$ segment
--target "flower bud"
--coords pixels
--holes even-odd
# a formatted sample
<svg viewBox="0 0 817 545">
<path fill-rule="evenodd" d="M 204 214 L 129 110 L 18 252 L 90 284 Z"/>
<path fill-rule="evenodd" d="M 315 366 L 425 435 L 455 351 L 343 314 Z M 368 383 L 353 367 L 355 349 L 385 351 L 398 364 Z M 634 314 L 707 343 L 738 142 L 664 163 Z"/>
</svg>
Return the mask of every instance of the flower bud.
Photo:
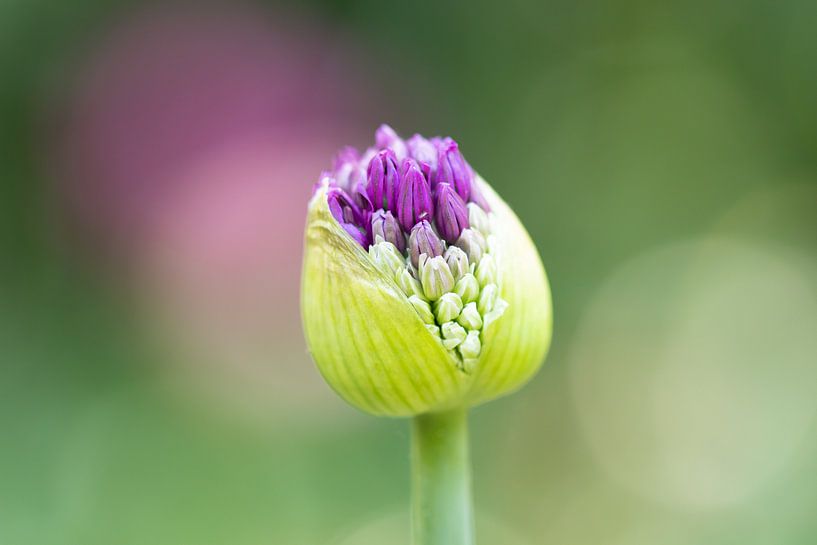
<svg viewBox="0 0 817 545">
<path fill-rule="evenodd" d="M 479 284 L 475 276 L 471 273 L 467 273 L 455 283 L 454 292 L 458 294 L 464 303 L 468 303 L 476 301 L 480 295 L 480 289 Z"/>
<path fill-rule="evenodd" d="M 401 254 L 405 251 L 406 245 L 405 235 L 391 212 L 382 210 L 378 210 L 373 213 L 371 221 L 371 237 L 373 242 L 376 243 L 380 240 L 384 240 L 394 245 Z"/>
<path fill-rule="evenodd" d="M 367 173 L 367 194 L 374 209 L 381 209 L 394 210 L 396 205 L 396 194 L 399 176 L 398 171 L 397 160 L 393 151 L 389 149 L 384 149 L 377 153 L 368 164 Z"/>
<path fill-rule="evenodd" d="M 483 321 L 482 317 L 477 309 L 476 303 L 472 302 L 466 304 L 457 318 L 458 323 L 467 329 L 472 330 L 477 330 L 481 329 L 483 325 Z"/>
<path fill-rule="evenodd" d="M 420 259 L 419 275 L 421 284 L 426 297 L 431 301 L 435 301 L 440 298 L 444 294 L 451 291 L 454 286 L 454 280 L 450 270 L 443 257 L 439 256 L 430 258 L 426 256 Z"/>
<path fill-rule="evenodd" d="M 330 188 L 327 198 L 329 208 L 332 214 L 339 223 L 348 223 L 357 224 L 360 220 L 360 210 L 346 191 L 338 187 Z"/>
<path fill-rule="evenodd" d="M 489 328 L 489 325 L 500 318 L 508 307 L 509 306 L 508 302 L 501 298 L 497 297 L 494 303 L 493 309 L 484 315 L 483 322 L 483 329 Z"/>
<path fill-rule="evenodd" d="M 344 146 L 336 155 L 334 162 L 334 177 L 335 181 L 339 187 L 347 191 L 351 190 L 353 180 L 357 180 L 360 174 L 360 154 L 356 148 L 349 146 Z M 363 172 L 363 177 L 365 182 L 365 172 Z"/>
<path fill-rule="evenodd" d="M 350 182 L 350 196 L 360 211 L 361 218 L 361 222 L 366 225 L 369 225 L 373 209 L 372 203 L 368 195 L 368 191 L 366 185 L 365 175 L 361 172 L 363 179 L 357 180 Z"/>
<path fill-rule="evenodd" d="M 416 268 L 419 268 L 420 255 L 425 254 L 430 257 L 434 257 L 443 255 L 444 248 L 442 242 L 433 230 L 428 221 L 420 221 L 411 231 L 409 238 L 409 253 L 412 265 Z"/>
<path fill-rule="evenodd" d="M 406 143 L 409 155 L 420 164 L 425 164 L 429 166 L 430 171 L 436 170 L 437 166 L 437 151 L 434 145 L 428 140 L 418 134 L 414 134 Z"/>
<path fill-rule="evenodd" d="M 471 195 L 472 175 L 470 170 L 466 165 L 455 141 L 447 139 L 438 147 L 438 155 L 437 168 L 435 172 L 434 181 L 435 189 L 438 184 L 447 183 L 451 185 L 464 202 L 468 201 Z"/>
<path fill-rule="evenodd" d="M 478 263 L 481 259 L 486 247 L 486 239 L 478 230 L 468 228 L 470 229 L 464 229 L 456 243 L 457 246 L 464 250 L 471 264 Z"/>
<path fill-rule="evenodd" d="M 468 214 L 464 201 L 455 191 L 453 187 L 447 183 L 441 183 L 436 186 L 435 222 L 442 238 L 450 243 L 456 242 L 463 230 L 469 227 Z"/>
<path fill-rule="evenodd" d="M 489 219 L 485 211 L 476 204 L 470 201 L 467 205 L 469 223 L 471 228 L 476 230 L 487 237 L 488 237 L 491 231 L 490 226 Z"/>
<path fill-rule="evenodd" d="M 484 316 L 493 310 L 498 294 L 496 284 L 487 284 L 482 290 L 479 295 L 477 306 L 479 313 Z"/>
<path fill-rule="evenodd" d="M 456 320 L 463 308 L 463 303 L 460 297 L 454 293 L 447 293 L 434 303 L 434 313 L 438 323 L 443 323 Z"/>
<path fill-rule="evenodd" d="M 440 325 L 443 342 L 443 346 L 447 349 L 452 351 L 455 348 L 467 338 L 467 332 L 463 327 L 455 322 L 447 322 Z"/>
<path fill-rule="evenodd" d="M 414 295 L 424 299 L 425 295 L 422 290 L 422 287 L 420 283 L 405 267 L 400 267 L 395 273 L 395 281 L 400 288 L 407 297 Z"/>
<path fill-rule="evenodd" d="M 492 255 L 486 253 L 482 258 L 477 265 L 475 275 L 481 287 L 483 287 L 489 284 L 495 284 L 497 274 L 495 262 Z"/>
<path fill-rule="evenodd" d="M 469 359 L 476 358 L 480 355 L 481 349 L 481 344 L 479 336 L 479 331 L 473 330 L 468 332 L 466 337 L 458 346 L 457 350 L 464 359 Z"/>
<path fill-rule="evenodd" d="M 469 265 L 467 256 L 461 249 L 455 246 L 449 246 L 445 251 L 444 256 L 456 282 L 464 275 L 469 272 Z"/>
<path fill-rule="evenodd" d="M 332 215 L 335 219 L 352 238 L 362 246 L 366 247 L 368 244 L 368 238 L 365 233 L 359 226 L 362 222 L 362 215 L 360 210 L 347 193 L 338 187 L 333 187 L 328 190 L 326 198 L 329 210 Z"/>
<path fill-rule="evenodd" d="M 462 228 L 451 251 L 439 237 L 450 218 L 431 214 L 412 226 L 407 244 L 402 252 L 393 222 L 400 224 L 396 191 L 407 145 L 385 126 L 378 131 L 378 144 L 389 149 L 368 148 L 360 157 L 354 150 L 343 151 L 334 171 L 322 175 L 310 199 L 306 228 L 301 298 L 303 323 L 309 350 L 323 377 L 346 401 L 363 410 L 377 415 L 408 416 L 476 405 L 513 391 L 529 379 L 538 368 L 551 340 L 551 304 L 545 273 L 532 242 L 516 216 L 483 179 L 476 175 L 449 139 L 429 139 L 435 150 L 445 149 L 447 161 L 442 167 L 423 161 L 428 146 L 420 137 L 412 139 L 410 167 L 415 164 L 426 182 L 442 177 L 435 187 L 448 183 L 460 200 L 471 203 L 465 207 L 469 228 Z M 471 178 L 470 199 L 459 193 L 457 180 Z M 361 167 L 365 166 L 369 185 L 363 190 Z M 463 179 L 456 170 L 465 169 Z"/>
<path fill-rule="evenodd" d="M 407 155 L 407 151 L 406 144 L 389 125 L 383 123 L 377 130 L 375 134 L 375 143 L 378 148 L 390 148 L 394 153 L 398 161 L 402 161 Z"/>
<path fill-rule="evenodd" d="M 478 205 L 483 210 L 487 213 L 491 212 L 492 209 L 487 200 L 483 195 L 481 190 L 479 184 L 473 182 L 471 189 L 470 201 Z M 469 165 L 465 162 L 467 168 L 473 175 L 473 172 Z"/>
<path fill-rule="evenodd" d="M 372 260 L 379 269 L 388 276 L 392 276 L 400 269 L 404 269 L 405 261 L 401 254 L 395 246 L 389 242 L 382 240 L 369 247 L 369 254 Z"/>
<path fill-rule="evenodd" d="M 430 185 L 426 178 L 421 171 L 419 165 L 412 159 L 407 159 L 402 163 L 397 191 L 397 217 L 404 230 L 408 232 L 418 223 L 423 220 L 430 221 L 434 211 Z"/>
<path fill-rule="evenodd" d="M 416 296 L 413 295 L 408 298 L 408 300 L 417 312 L 423 322 L 427 324 L 435 324 L 435 319 L 428 302 Z"/>
</svg>

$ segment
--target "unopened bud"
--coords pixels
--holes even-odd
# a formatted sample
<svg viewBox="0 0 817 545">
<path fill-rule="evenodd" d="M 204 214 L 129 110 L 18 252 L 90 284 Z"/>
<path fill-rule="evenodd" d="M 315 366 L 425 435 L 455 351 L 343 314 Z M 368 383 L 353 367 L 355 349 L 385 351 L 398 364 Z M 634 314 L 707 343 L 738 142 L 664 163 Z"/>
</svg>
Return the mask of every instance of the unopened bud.
<svg viewBox="0 0 817 545">
<path fill-rule="evenodd" d="M 467 332 L 463 327 L 455 322 L 446 322 L 441 325 L 441 330 L 444 347 L 449 350 L 453 350 L 467 338 Z"/>
<path fill-rule="evenodd" d="M 467 204 L 468 214 L 469 221 L 471 228 L 475 229 L 487 236 L 488 236 L 491 231 L 490 222 L 488 217 L 484 210 L 474 203 L 472 202 Z"/>
<path fill-rule="evenodd" d="M 500 297 L 497 297 L 492 310 L 487 313 L 484 317 L 484 328 L 486 328 L 494 321 L 500 318 L 509 305 L 507 301 L 506 301 Z"/>
<path fill-rule="evenodd" d="M 469 272 L 469 268 L 468 259 L 464 251 L 455 246 L 450 246 L 445 251 L 444 256 L 455 280 L 459 280 L 464 275 Z"/>
<path fill-rule="evenodd" d="M 463 309 L 463 303 L 460 297 L 455 293 L 445 293 L 440 299 L 435 302 L 434 311 L 438 323 L 448 322 L 457 319 Z"/>
<path fill-rule="evenodd" d="M 454 286 L 454 279 L 447 264 L 442 256 L 429 258 L 425 257 L 420 260 L 420 281 L 426 296 L 429 300 L 434 301 L 438 299 L 444 294 L 451 291 Z"/>
<path fill-rule="evenodd" d="M 475 275 L 480 285 L 484 287 L 489 284 L 496 283 L 496 277 L 497 273 L 496 268 L 496 263 L 492 255 L 488 254 L 485 254 L 477 265 Z"/>
<path fill-rule="evenodd" d="M 470 229 L 464 229 L 456 243 L 457 246 L 464 250 L 471 264 L 478 263 L 485 252 L 486 244 L 485 237 L 477 230 L 469 228 Z"/>
<path fill-rule="evenodd" d="M 372 239 L 375 243 L 379 240 L 384 240 L 390 242 L 397 248 L 400 253 L 404 253 L 406 246 L 406 241 L 405 236 L 396 219 L 390 211 L 378 210 L 373 213 L 371 221 Z"/>
<path fill-rule="evenodd" d="M 464 303 L 475 302 L 480 295 L 479 284 L 475 276 L 471 273 L 467 273 L 455 283 L 454 292 L 458 294 Z"/>
<path fill-rule="evenodd" d="M 406 232 L 411 231 L 414 226 L 423 220 L 431 221 L 433 216 L 434 208 L 430 185 L 417 162 L 412 159 L 405 159 L 402 164 L 396 193 L 397 205 L 397 217 L 400 224 Z"/>
<path fill-rule="evenodd" d="M 416 134 L 406 141 L 406 143 L 409 155 L 419 163 L 428 165 L 431 170 L 436 170 L 437 166 L 437 151 L 434 145 L 428 140 L 418 134 Z"/>
<path fill-rule="evenodd" d="M 398 164 L 394 152 L 388 149 L 383 149 L 372 158 L 367 167 L 367 195 L 374 209 L 385 209 L 394 210 L 396 205 L 396 196 L 398 181 Z"/>
<path fill-rule="evenodd" d="M 395 154 L 398 160 L 401 160 L 407 156 L 407 151 L 406 144 L 389 125 L 383 123 L 377 130 L 375 134 L 375 143 L 378 148 L 390 148 Z"/>
<path fill-rule="evenodd" d="M 425 324 L 427 331 L 437 338 L 441 340 L 441 334 L 439 326 L 430 324 Z"/>
<path fill-rule="evenodd" d="M 467 333 L 467 337 L 458 345 L 458 350 L 463 359 L 468 359 L 477 358 L 481 351 L 481 343 L 479 337 L 479 331 L 473 330 Z"/>
<path fill-rule="evenodd" d="M 412 264 L 415 268 L 419 268 L 420 255 L 425 254 L 429 257 L 442 256 L 444 249 L 443 243 L 434 231 L 428 221 L 422 221 L 412 228 L 409 238 L 409 252 Z"/>
<path fill-rule="evenodd" d="M 447 183 L 439 183 L 435 189 L 435 203 L 434 216 L 436 224 L 442 238 L 450 243 L 456 242 L 463 230 L 469 227 L 468 212 L 464 201 L 451 184 Z"/>
<path fill-rule="evenodd" d="M 446 138 L 438 147 L 438 155 L 437 168 L 435 172 L 434 183 L 435 186 L 441 183 L 447 183 L 451 185 L 459 196 L 466 202 L 470 199 L 472 180 L 473 176 L 470 169 L 467 166 L 459 150 L 456 142 L 450 138 Z"/>
<path fill-rule="evenodd" d="M 433 324 L 435 323 L 433 314 L 429 303 L 416 296 L 412 295 L 408 299 L 423 321 L 427 324 Z"/>
<path fill-rule="evenodd" d="M 482 317 L 477 309 L 476 303 L 473 302 L 466 304 L 457 318 L 458 323 L 467 329 L 472 330 L 478 330 L 482 328 L 483 322 Z"/>
<path fill-rule="evenodd" d="M 397 270 L 405 267 L 405 261 L 398 249 L 391 243 L 382 240 L 369 247 L 369 254 L 376 266 L 388 276 L 392 277 Z"/>
<path fill-rule="evenodd" d="M 498 292 L 496 284 L 487 284 L 480 293 L 477 307 L 480 314 L 484 316 L 493 310 L 498 294 Z"/>
<path fill-rule="evenodd" d="M 405 267 L 402 267 L 395 272 L 395 281 L 408 298 L 413 295 L 425 300 L 425 298 L 421 284 Z"/>
</svg>

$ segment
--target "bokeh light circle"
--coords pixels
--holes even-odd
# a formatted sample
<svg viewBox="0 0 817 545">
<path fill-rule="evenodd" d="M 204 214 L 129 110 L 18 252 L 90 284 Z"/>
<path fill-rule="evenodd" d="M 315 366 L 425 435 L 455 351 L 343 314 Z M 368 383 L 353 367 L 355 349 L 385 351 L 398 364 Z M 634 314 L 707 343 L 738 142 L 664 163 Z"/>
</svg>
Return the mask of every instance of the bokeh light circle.
<svg viewBox="0 0 817 545">
<path fill-rule="evenodd" d="M 703 239 L 664 247 L 640 256 L 621 266 L 608 280 L 587 311 L 572 344 L 570 358 L 573 397 L 583 433 L 597 462 L 612 478 L 641 495 L 660 502 L 688 508 L 711 509 L 735 504 L 761 493 L 763 485 L 784 470 L 811 428 L 817 409 L 814 387 L 817 382 L 817 297 L 815 264 L 804 256 L 771 246 L 720 239 Z"/>
</svg>

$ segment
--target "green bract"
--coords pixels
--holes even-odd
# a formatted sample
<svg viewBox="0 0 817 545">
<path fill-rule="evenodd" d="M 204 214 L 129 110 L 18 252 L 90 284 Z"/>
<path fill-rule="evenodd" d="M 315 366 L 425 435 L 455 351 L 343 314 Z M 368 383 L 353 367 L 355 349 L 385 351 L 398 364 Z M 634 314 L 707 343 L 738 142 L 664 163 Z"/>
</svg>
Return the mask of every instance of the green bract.
<svg viewBox="0 0 817 545">
<path fill-rule="evenodd" d="M 301 300 L 303 323 L 310 352 L 326 381 L 346 401 L 364 411 L 377 415 L 408 416 L 479 404 L 514 391 L 531 378 L 542 363 L 550 343 L 552 327 L 551 297 L 544 268 L 529 235 L 513 212 L 479 175 L 473 179 L 490 206 L 491 233 L 486 244 L 490 251 L 469 274 L 456 267 L 456 285 L 444 291 L 454 294 L 439 301 L 435 282 L 433 302 L 423 306 L 421 286 L 403 269 L 394 270 L 390 264 L 393 257 L 379 250 L 367 252 L 334 218 L 327 203 L 328 184 L 319 186 L 309 204 L 306 228 Z M 488 217 L 476 210 L 471 237 L 481 237 L 478 230 L 487 230 Z M 428 322 L 436 315 L 451 319 L 459 311 L 459 318 L 445 329 Z M 458 343 L 459 357 L 445 348 L 445 334 L 454 335 L 452 343 Z M 504 301 L 508 305 L 494 313 L 481 314 L 483 308 L 492 309 L 495 301 Z M 434 284 L 436 269 L 429 268 L 423 280 Z M 463 324 L 471 328 L 467 335 L 457 335 Z M 464 243 L 466 255 L 480 251 Z M 460 252 L 450 252 L 449 262 L 461 258 Z M 416 293 L 410 302 L 406 289 Z M 447 261 L 441 256 L 433 265 Z"/>
</svg>

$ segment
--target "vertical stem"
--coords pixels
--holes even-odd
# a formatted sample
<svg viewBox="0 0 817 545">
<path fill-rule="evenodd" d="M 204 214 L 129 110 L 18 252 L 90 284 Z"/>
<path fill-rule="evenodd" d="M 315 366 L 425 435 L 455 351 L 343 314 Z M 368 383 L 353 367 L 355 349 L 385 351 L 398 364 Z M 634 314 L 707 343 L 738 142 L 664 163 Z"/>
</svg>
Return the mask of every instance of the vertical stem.
<svg viewBox="0 0 817 545">
<path fill-rule="evenodd" d="M 412 425 L 412 485 L 413 507 L 412 517 L 414 545 L 474 545 L 474 526 L 466 409 L 461 408 L 445 412 L 421 415 L 414 418 Z"/>
</svg>

